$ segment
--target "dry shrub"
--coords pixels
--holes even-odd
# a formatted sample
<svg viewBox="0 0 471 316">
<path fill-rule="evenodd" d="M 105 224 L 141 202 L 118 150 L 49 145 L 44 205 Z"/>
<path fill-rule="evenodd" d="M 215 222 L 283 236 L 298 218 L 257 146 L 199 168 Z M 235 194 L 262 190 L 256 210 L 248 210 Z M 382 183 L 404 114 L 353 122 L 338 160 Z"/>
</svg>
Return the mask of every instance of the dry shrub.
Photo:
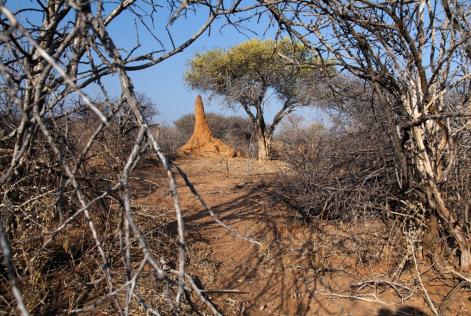
<svg viewBox="0 0 471 316">
<path fill-rule="evenodd" d="M 291 165 L 290 173 L 282 175 L 277 184 L 277 196 L 309 220 L 313 231 L 326 221 L 312 219 L 323 218 L 338 231 L 328 237 L 334 241 L 343 239 L 341 227 L 352 225 L 348 232 L 353 240 L 357 240 L 358 231 L 353 230 L 380 222 L 381 229 L 362 241 L 362 246 L 351 252 L 345 252 L 339 255 L 349 257 L 368 252 L 359 249 L 376 249 L 374 258 L 361 258 L 358 262 L 364 264 L 373 261 L 388 271 L 381 276 L 387 280 L 403 282 L 410 288 L 416 288 L 419 293 L 431 288 L 429 284 L 417 286 L 418 278 L 416 271 L 427 270 L 427 283 L 432 279 L 453 287 L 463 281 L 457 280 L 455 275 L 447 274 L 445 267 L 459 266 L 456 258 L 457 244 L 444 229 L 434 222 L 430 205 L 424 204 L 424 192 L 418 187 L 407 189 L 401 176 L 392 143 L 386 131 L 388 123 L 382 110 L 373 97 L 367 102 L 368 90 L 362 95 L 343 99 L 334 105 L 326 107 L 332 118 L 329 128 L 316 126 L 308 128 L 298 124 L 285 127 L 278 137 L 280 157 Z M 447 179 L 440 184 L 440 191 L 444 193 L 446 203 L 459 214 L 460 223 L 469 223 L 469 212 L 471 185 L 470 159 L 471 149 L 471 135 L 469 126 L 451 123 L 451 129 L 454 133 L 453 146 L 455 161 L 446 161 L 451 168 Z M 468 234 L 471 230 L 470 224 L 465 224 Z M 340 247 L 330 244 L 327 248 L 336 249 Z M 436 268 L 428 270 L 431 265 Z"/>
<path fill-rule="evenodd" d="M 116 171 L 121 169 L 124 165 L 132 149 L 138 130 L 138 125 L 130 108 L 124 103 L 115 113 L 107 128 L 100 132 L 97 136 L 96 142 L 90 150 L 90 154 L 88 160 L 90 164 L 99 165 L 103 172 L 107 169 Z M 86 141 L 91 137 L 95 129 L 99 126 L 100 122 L 90 110 L 80 107 L 79 113 L 77 113 L 74 122 L 76 126 L 72 130 L 71 136 L 76 139 L 76 146 L 80 151 L 86 145 Z M 155 106 L 147 96 L 140 94 L 138 98 L 141 109 L 146 119 L 150 122 L 157 114 Z M 103 105 L 104 108 L 109 108 L 108 111 L 112 111 L 115 104 L 110 106 Z"/>
<path fill-rule="evenodd" d="M 349 220 L 366 215 L 383 215 L 389 204 L 395 200 L 399 191 L 394 173 L 394 167 L 391 148 L 386 147 L 378 136 L 365 129 L 351 130 L 328 129 L 315 126 L 308 128 L 300 128 L 283 131 L 281 139 L 282 145 L 281 158 L 289 163 L 293 172 L 286 180 L 279 183 L 280 188 L 279 193 L 287 203 L 296 209 L 306 218 L 319 217 L 334 219 L 338 218 Z"/>
<path fill-rule="evenodd" d="M 1 191 L 3 198 L 1 208 L 4 230 L 11 244 L 12 252 L 15 256 L 16 273 L 22 276 L 20 285 L 28 310 L 35 314 L 56 314 L 75 307 L 92 298 L 104 293 L 101 282 L 91 285 L 97 280 L 102 268 L 96 258 L 93 240 L 85 222 L 81 220 L 69 225 L 62 233 L 51 240 L 47 247 L 41 247 L 51 232 L 66 218 L 72 215 L 79 207 L 73 190 L 67 189 L 63 172 L 53 157 L 51 149 L 42 135 L 38 134 L 25 155 L 21 166 L 14 175 L 13 185 L 3 187 Z M 109 200 L 103 200 L 100 206 L 90 208 L 91 216 L 102 232 L 112 223 L 105 212 L 110 208 Z M 1 283 L 1 291 L 4 298 L 2 310 L 8 310 L 15 306 L 9 290 L 9 286 L 4 274 L 6 267 L 2 266 L 3 276 Z M 66 139 L 58 132 L 52 137 L 63 138 L 61 150 L 71 155 L 73 150 L 78 150 L 79 141 L 72 141 L 72 137 Z M 83 178 L 83 194 L 88 194 L 87 189 L 98 190 L 100 179 Z M 74 122 L 68 122 L 71 134 L 80 134 L 74 127 L 85 125 L 76 123 L 74 118 Z M 2 142 L 2 148 L 11 149 L 9 142 Z M 56 122 L 61 128 L 64 122 Z M 117 246 L 110 243 L 111 248 Z"/>
<path fill-rule="evenodd" d="M 310 270 L 308 289 L 314 292 L 326 284 L 326 272 L 335 271 L 330 277 L 334 286 L 328 287 L 325 292 L 346 293 L 358 297 L 365 293 L 385 293 L 389 290 L 388 303 L 396 299 L 400 303 L 420 296 L 416 293 L 436 295 L 431 300 L 442 314 L 446 304 L 453 306 L 469 293 L 449 292 L 447 287 L 459 289 L 466 282 L 449 273 L 449 267 L 457 266 L 456 255 L 457 246 L 446 232 L 433 225 L 430 208 L 421 201 L 420 192 L 404 189 L 392 143 L 385 132 L 387 124 L 380 107 L 373 102 L 364 104 L 353 99 L 348 102 L 340 102 L 328 112 L 334 117 L 328 128 L 315 125 L 308 127 L 298 124 L 287 125 L 277 137 L 279 157 L 290 164 L 290 172 L 282 175 L 276 185 L 276 195 L 290 207 L 300 213 L 309 224 L 309 228 L 318 239 L 314 244 L 318 247 L 312 250 L 314 268 Z M 447 205 L 461 211 L 459 219 L 461 223 L 469 223 L 469 212 L 471 185 L 470 159 L 471 149 L 471 134 L 469 128 L 454 129 L 455 141 L 454 148 L 456 157 L 454 168 L 440 189 L 445 195 Z M 345 274 L 350 279 L 343 284 L 338 280 L 346 280 Z"/>
<path fill-rule="evenodd" d="M 178 152 L 180 147 L 184 144 L 187 139 L 185 135 L 184 135 L 174 126 L 171 127 L 163 125 L 165 126 L 155 126 L 154 129 L 156 135 L 157 135 L 158 139 L 163 151 L 166 155 L 168 159 L 173 160 L 177 158 Z"/>
<path fill-rule="evenodd" d="M 400 199 L 408 199 L 403 194 L 400 180 L 398 176 L 396 159 L 392 143 L 386 132 L 387 122 L 384 111 L 375 98 L 370 87 L 362 81 L 343 75 L 339 75 L 332 78 L 326 78 L 323 83 L 323 89 L 310 93 L 333 94 L 329 96 L 323 95 L 320 105 L 324 111 L 324 115 L 329 118 L 329 127 L 315 124 L 307 128 L 301 117 L 289 117 L 278 138 L 283 144 L 280 157 L 291 165 L 292 172 L 287 181 L 281 181 L 280 196 L 307 218 L 318 217 L 349 220 L 365 216 L 371 216 L 385 218 L 389 216 L 389 211 L 400 209 Z"/>
<path fill-rule="evenodd" d="M 459 210 L 458 215 L 460 221 L 467 224 L 467 228 L 468 232 L 471 232 L 471 180 L 471 152 L 471 127 L 468 123 L 468 126 L 465 130 L 460 128 L 455 130 L 456 135 L 455 144 L 455 156 L 454 167 L 448 177 L 446 182 L 442 184 L 443 191 L 446 192 L 445 197 L 450 206 L 451 209 Z"/>
<path fill-rule="evenodd" d="M 81 208 L 76 192 L 68 181 L 61 164 L 54 155 L 49 143 L 42 134 L 37 133 L 8 184 L 0 188 L 2 225 L 11 247 L 17 274 L 22 282 L 18 285 L 28 310 L 33 314 L 42 315 L 62 314 L 83 308 L 85 313 L 95 310 L 110 311 L 117 310 L 114 301 L 107 297 L 109 290 L 103 271 L 108 270 L 116 290 L 126 282 L 125 271 L 126 267 L 123 261 L 123 216 L 120 208 L 121 200 L 118 192 L 110 192 L 108 196 L 92 204 L 88 210 L 102 247 L 109 261 L 106 267 L 98 254 L 97 245 L 89 227 L 89 223 L 82 215 L 71 221 L 58 234 L 52 233 Z M 110 183 L 116 182 L 116 172 L 123 168 L 134 144 L 137 125 L 129 111 L 116 111 L 107 128 L 99 132 L 85 156 L 81 157 L 82 152 L 100 123 L 93 115 L 79 104 L 74 104 L 70 115 L 45 121 L 67 164 L 72 168 L 77 165 L 76 176 L 82 194 L 90 199 L 110 189 Z M 151 232 L 147 237 L 149 250 L 158 258 L 167 258 L 169 264 L 176 261 L 175 231 L 166 224 L 174 221 L 174 214 L 167 202 L 163 201 L 156 209 L 134 210 L 137 214 L 151 213 L 160 215 L 151 221 L 140 215 L 136 215 L 136 223 L 144 233 Z M 138 278 L 137 285 L 142 301 L 133 300 L 129 306 L 131 313 L 145 313 L 147 301 L 156 306 L 161 306 L 160 313 L 166 316 L 174 312 L 165 291 L 173 291 L 167 284 L 156 278 L 152 269 L 146 266 Z M 3 112 L 0 124 L 0 165 L 3 170 L 7 169 L 12 157 L 14 138 L 7 137 L 18 124 L 18 116 Z M 0 311 L 15 310 L 16 304 L 6 275 L 7 267 L 2 263 L 0 267 Z M 132 259 L 131 266 L 136 270 L 143 257 L 138 242 L 133 238 L 131 254 Z M 136 182 L 132 194 L 138 196 L 143 194 L 143 188 Z M 190 313 L 189 304 L 182 307 L 183 312 Z M 101 104 L 105 114 L 109 107 Z M 124 299 L 124 292 L 115 296 Z M 154 185 L 150 190 L 155 191 L 158 187 Z"/>
</svg>

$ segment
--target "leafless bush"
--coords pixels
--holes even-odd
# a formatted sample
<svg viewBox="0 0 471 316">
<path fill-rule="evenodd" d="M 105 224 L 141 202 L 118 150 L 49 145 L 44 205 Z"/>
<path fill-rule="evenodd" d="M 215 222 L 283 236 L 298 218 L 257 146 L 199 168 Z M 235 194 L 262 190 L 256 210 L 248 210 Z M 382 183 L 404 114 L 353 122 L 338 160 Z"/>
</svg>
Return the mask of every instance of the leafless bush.
<svg viewBox="0 0 471 316">
<path fill-rule="evenodd" d="M 400 190 L 394 170 L 394 156 L 391 143 L 383 134 L 381 113 L 371 101 L 371 95 L 360 83 L 348 78 L 332 78 L 331 83 L 336 95 L 327 99 L 331 100 L 331 104 L 324 104 L 326 113 L 330 113 L 332 122 L 329 127 L 316 124 L 306 128 L 296 117 L 277 137 L 281 143 L 280 157 L 291 165 L 293 173 L 289 181 L 282 181 L 280 195 L 285 196 L 285 200 L 308 218 L 317 217 L 351 219 L 366 215 L 373 216 L 386 216 L 391 204 L 397 200 Z"/>
<path fill-rule="evenodd" d="M 168 127 L 170 126 L 158 126 L 154 127 L 155 132 L 161 145 L 163 151 L 169 159 L 174 160 L 178 155 L 179 148 L 185 143 L 188 139 L 179 129 L 174 126 Z"/>
<path fill-rule="evenodd" d="M 107 194 L 107 196 L 88 206 L 89 216 L 88 221 L 94 223 L 94 230 L 88 229 L 87 220 L 76 218 L 83 208 L 75 191 L 70 189 L 63 167 L 56 159 L 51 144 L 43 134 L 37 134 L 22 158 L 22 165 L 16 168 L 9 186 L 4 186 L 2 192 L 2 224 L 4 232 L 10 241 L 11 250 L 15 255 L 16 272 L 21 276 L 21 287 L 26 310 L 38 314 L 54 314 L 90 307 L 88 302 L 107 296 L 108 291 L 102 276 L 104 270 L 126 269 L 120 259 L 123 249 L 122 240 L 115 235 L 123 224 L 123 219 L 114 203 L 121 200 L 120 195 L 110 189 L 110 183 L 115 182 L 115 173 L 125 167 L 127 157 L 131 154 L 139 126 L 131 113 L 123 111 L 125 104 L 96 103 L 103 112 L 110 114 L 108 128 L 99 130 L 100 121 L 79 103 L 74 102 L 69 106 L 70 112 L 68 116 L 45 118 L 44 123 L 54 140 L 54 144 L 69 162 L 79 164 L 76 179 L 82 195 L 88 197 Z M 174 261 L 172 236 L 167 236 L 168 248 L 149 246 Z M 100 237 L 100 244 L 109 259 L 107 263 L 100 262 L 96 255 L 97 247 L 95 234 Z M 4 140 L 1 145 L 6 153 L 3 161 L 11 161 L 14 142 Z M 5 302 L 9 303 L 13 298 L 8 293 L 8 284 L 4 278 L 1 285 Z M 5 125 L 1 130 L 7 135 L 15 130 Z M 120 276 L 113 276 L 114 282 L 127 282 Z M 143 260 L 142 255 L 137 252 L 133 255 L 134 260 Z M 105 309 L 111 308 L 109 299 L 104 301 Z M 12 309 L 15 305 L 5 305 L 2 310 Z M 9 121 L 20 121 L 18 115 Z M 2 163 L 6 170 L 9 165 Z M 113 111 L 112 107 L 122 109 Z"/>
<path fill-rule="evenodd" d="M 280 196 L 284 196 L 286 202 L 301 212 L 306 218 L 319 217 L 334 219 L 339 218 L 349 220 L 367 215 L 372 216 L 385 216 L 389 204 L 396 199 L 399 189 L 396 185 L 391 152 L 375 143 L 367 131 L 341 132 L 323 129 L 315 131 L 304 131 L 303 135 L 296 144 L 284 144 L 284 148 L 282 158 L 290 164 L 294 173 L 286 180 L 281 182 Z"/>
<path fill-rule="evenodd" d="M 424 260 L 435 265 L 437 256 L 444 262 L 453 262 L 453 254 L 449 249 L 458 247 L 446 232 L 438 228 L 438 224 L 431 219 L 430 209 L 420 202 L 420 197 L 416 191 L 404 189 L 404 181 L 396 170 L 397 163 L 392 141 L 384 133 L 387 123 L 385 115 L 377 105 L 369 90 L 354 89 L 354 91 L 364 91 L 360 95 L 348 97 L 348 107 L 342 99 L 326 108 L 335 118 L 330 128 L 308 128 L 296 125 L 287 128 L 278 136 L 282 144 L 282 158 L 290 164 L 292 173 L 279 180 L 277 195 L 309 220 L 318 217 L 347 220 L 347 224 L 360 218 L 362 224 L 375 223 L 374 219 L 383 219 L 385 230 L 374 238 L 365 240 L 365 244 L 377 245 L 383 243 L 381 252 L 374 260 L 383 260 L 388 266 L 387 280 L 394 282 L 404 277 L 404 271 L 411 271 L 415 278 L 408 285 L 422 293 L 432 312 L 436 314 L 438 303 L 430 298 L 421 277 Z M 454 134 L 455 168 L 440 186 L 447 204 L 455 208 L 465 208 L 459 218 L 462 223 L 469 223 L 469 199 L 471 174 L 468 167 L 470 154 L 470 127 L 457 124 L 451 127 Z M 455 272 L 451 279 L 443 274 L 446 269 L 438 266 L 436 271 L 439 278 L 453 284 L 462 284 L 453 277 L 464 278 Z M 455 102 L 450 96 L 449 101 L 459 105 L 462 101 Z"/>
<path fill-rule="evenodd" d="M 315 47 L 320 56 L 333 58 L 344 69 L 359 78 L 365 79 L 370 85 L 386 117 L 385 131 L 392 142 L 397 162 L 398 184 L 407 191 L 414 192 L 417 201 L 427 206 L 432 222 L 438 222 L 441 229 L 454 240 L 452 247 L 460 250 L 455 252 L 459 261 L 460 269 L 471 271 L 471 236 L 469 232 L 469 222 L 463 222 L 466 200 L 454 204 L 455 208 L 450 208 L 447 196 L 452 192 L 441 191 L 455 169 L 456 154 L 456 131 L 468 128 L 469 122 L 470 35 L 470 3 L 461 1 L 391 2 L 378 2 L 351 1 L 325 1 L 307 4 L 298 1 L 284 2 L 285 6 L 272 10 L 276 20 L 295 38 Z M 459 103 L 449 102 L 446 97 L 456 89 L 461 90 L 463 97 Z M 429 232 L 439 238 L 437 229 L 434 233 L 430 228 Z M 311 36 L 316 39 L 311 42 Z"/>
<path fill-rule="evenodd" d="M 153 1 L 58 1 L 19 2 L 11 7 L 0 1 L 0 211 L 0 246 L 2 263 L 0 267 L 0 310 L 13 314 L 108 313 L 122 315 L 143 313 L 154 314 L 189 314 L 192 300 L 215 314 L 219 314 L 186 272 L 187 245 L 173 166 L 166 157 L 149 125 L 149 116 L 140 96 L 135 92 L 129 72 L 151 67 L 183 50 L 205 32 L 218 15 L 236 11 L 238 2 L 228 11 L 220 2 L 181 6 L 180 2 L 166 3 L 168 18 L 163 20 L 164 37 L 155 23 L 161 5 Z M 141 188 L 132 175 L 145 153 L 150 151 L 161 163 L 171 195 L 171 205 L 163 201 L 153 221 L 143 220 L 135 203 Z M 126 47 L 117 47 L 109 28 L 120 14 L 136 18 L 136 39 Z M 171 24 L 176 20 L 186 16 L 188 11 L 206 15 L 206 20 L 190 37 L 183 39 L 174 36 Z M 149 52 L 141 46 L 139 36 L 141 30 L 151 32 L 159 47 Z M 177 223 L 175 228 L 166 230 L 154 238 L 147 232 L 156 231 L 154 225 L 165 225 L 170 219 Z M 112 74 L 116 84 L 113 93 L 120 96 L 113 100 L 103 78 Z M 172 214 L 165 213 L 164 209 L 172 209 Z"/>
<path fill-rule="evenodd" d="M 112 115 L 109 120 L 107 128 L 103 129 L 96 135 L 97 141 L 90 147 L 87 161 L 100 172 L 107 170 L 119 170 L 124 167 L 126 160 L 132 151 L 139 127 L 131 111 L 126 103 L 119 105 L 119 101 L 103 102 L 97 101 L 96 104 L 106 113 Z M 67 130 L 67 135 L 64 136 L 73 148 L 73 151 L 83 151 L 89 139 L 100 125 L 100 120 L 88 109 L 79 101 L 73 106 L 75 109 L 74 113 L 56 121 L 60 130 Z M 146 120 L 152 122 L 157 113 L 155 104 L 145 95 L 137 95 L 138 104 Z"/>
</svg>

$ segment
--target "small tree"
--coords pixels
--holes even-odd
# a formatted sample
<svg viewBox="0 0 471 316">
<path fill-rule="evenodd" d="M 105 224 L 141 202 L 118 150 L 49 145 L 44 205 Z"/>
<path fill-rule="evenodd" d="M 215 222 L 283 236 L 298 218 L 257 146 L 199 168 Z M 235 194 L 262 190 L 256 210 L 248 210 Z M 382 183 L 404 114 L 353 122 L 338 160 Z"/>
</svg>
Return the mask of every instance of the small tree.
<svg viewBox="0 0 471 316">
<path fill-rule="evenodd" d="M 311 82 L 313 77 L 320 74 L 322 69 L 305 46 L 285 40 L 277 42 L 270 40 L 250 40 L 227 50 L 217 49 L 196 55 L 191 61 L 185 79 L 191 88 L 223 97 L 226 104 L 230 107 L 240 105 L 248 115 L 254 127 L 258 142 L 258 160 L 264 160 L 270 157 L 270 145 L 274 131 L 282 119 L 297 107 L 312 104 L 312 99 L 303 93 L 305 85 Z M 269 126 L 265 120 L 264 111 L 267 99 L 267 95 L 270 91 L 274 92 L 277 100 L 282 104 Z"/>
</svg>

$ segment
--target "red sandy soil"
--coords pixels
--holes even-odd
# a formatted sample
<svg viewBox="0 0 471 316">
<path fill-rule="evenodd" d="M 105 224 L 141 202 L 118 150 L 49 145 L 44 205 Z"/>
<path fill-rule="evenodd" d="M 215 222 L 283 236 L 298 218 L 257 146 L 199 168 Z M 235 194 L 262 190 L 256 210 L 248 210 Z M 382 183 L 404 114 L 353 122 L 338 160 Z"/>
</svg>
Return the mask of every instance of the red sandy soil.
<svg viewBox="0 0 471 316">
<path fill-rule="evenodd" d="M 295 211 L 288 209 L 272 197 L 272 180 L 290 171 L 283 163 L 274 161 L 263 163 L 241 158 L 228 159 L 205 159 L 187 158 L 178 160 L 178 165 L 188 174 L 191 180 L 206 201 L 226 224 L 237 230 L 241 235 L 253 238 L 260 242 L 261 246 L 242 240 L 217 223 L 201 206 L 180 178 L 179 192 L 185 216 L 189 260 L 187 272 L 198 279 L 205 290 L 238 290 L 238 293 L 221 293 L 216 291 L 207 294 L 211 300 L 224 315 L 373 315 L 377 316 L 398 315 L 432 315 L 416 285 L 410 282 L 417 275 L 414 267 L 408 268 L 397 282 L 415 290 L 412 297 L 402 301 L 398 293 L 386 286 L 367 286 L 361 290 L 350 285 L 363 281 L 375 279 L 387 279 L 392 262 L 400 260 L 400 250 L 387 245 L 387 232 L 384 224 L 376 220 L 359 220 L 348 223 L 320 221 L 308 224 L 303 222 Z M 421 267 L 422 278 L 432 299 L 442 315 L 471 315 L 470 293 L 463 290 L 455 291 L 445 299 L 456 283 L 446 281 L 429 272 L 432 268 L 425 263 Z M 152 167 L 138 171 L 138 176 L 154 182 L 165 183 L 161 172 Z M 151 192 L 141 203 L 154 203 L 161 200 L 165 194 L 163 184 L 162 189 Z M 406 290 L 398 289 L 402 296 L 407 296 Z"/>
</svg>

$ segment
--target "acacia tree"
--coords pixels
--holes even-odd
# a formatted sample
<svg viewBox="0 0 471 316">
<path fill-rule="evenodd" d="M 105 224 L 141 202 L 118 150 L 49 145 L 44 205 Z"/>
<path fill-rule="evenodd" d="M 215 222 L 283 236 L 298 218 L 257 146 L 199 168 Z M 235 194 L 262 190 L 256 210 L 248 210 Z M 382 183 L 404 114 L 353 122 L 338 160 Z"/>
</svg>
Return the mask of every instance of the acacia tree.
<svg viewBox="0 0 471 316">
<path fill-rule="evenodd" d="M 258 160 L 269 159 L 270 155 L 271 141 L 276 128 L 283 118 L 297 107 L 311 104 L 313 100 L 304 91 L 306 84 L 313 82 L 315 76 L 320 74 L 323 67 L 316 65 L 311 53 L 304 45 L 284 40 L 277 42 L 270 40 L 250 40 L 226 50 L 218 49 L 195 55 L 184 78 L 191 88 L 223 97 L 226 104 L 232 107 L 240 105 L 248 115 L 254 127 L 258 142 Z M 267 124 L 264 113 L 269 91 L 273 91 L 281 105 L 271 123 Z"/>
<path fill-rule="evenodd" d="M 439 231 L 434 228 L 437 219 L 444 231 L 453 236 L 462 269 L 471 271 L 471 245 L 470 224 L 467 214 L 467 198 L 452 191 L 445 192 L 448 184 L 456 173 L 456 162 L 457 152 L 464 150 L 457 141 L 464 138 L 459 135 L 469 132 L 470 105 L 469 101 L 470 65 L 470 3 L 458 1 L 405 1 L 331 0 L 312 3 L 288 1 L 268 6 L 282 28 L 318 51 L 325 58 L 334 58 L 346 69 L 355 75 L 369 81 L 384 112 L 387 120 L 387 132 L 394 146 L 399 177 L 398 182 L 402 189 L 412 199 L 418 200 L 430 210 L 429 233 L 437 236 Z M 450 102 L 449 95 L 460 90 L 462 97 L 458 102 Z"/>
</svg>

